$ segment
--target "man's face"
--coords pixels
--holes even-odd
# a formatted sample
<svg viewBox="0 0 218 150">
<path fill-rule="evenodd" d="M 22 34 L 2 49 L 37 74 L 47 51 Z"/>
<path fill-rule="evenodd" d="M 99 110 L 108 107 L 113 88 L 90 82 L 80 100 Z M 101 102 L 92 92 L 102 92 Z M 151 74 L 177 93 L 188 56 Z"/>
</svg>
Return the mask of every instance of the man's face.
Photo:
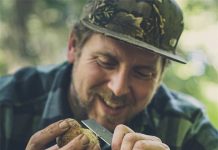
<svg viewBox="0 0 218 150">
<path fill-rule="evenodd" d="M 150 102 L 160 82 L 162 71 L 162 64 L 161 57 L 152 53 L 144 52 L 138 48 L 105 36 L 98 34 L 91 35 L 91 37 L 80 50 L 82 51 L 81 56 L 76 58 L 74 62 L 74 66 L 72 75 L 73 77 L 73 87 L 75 91 L 75 95 L 83 106 L 87 108 L 88 117 L 94 119 L 101 124 L 110 130 L 113 131 L 116 125 L 127 122 L 129 120 L 135 115 L 144 109 Z"/>
</svg>

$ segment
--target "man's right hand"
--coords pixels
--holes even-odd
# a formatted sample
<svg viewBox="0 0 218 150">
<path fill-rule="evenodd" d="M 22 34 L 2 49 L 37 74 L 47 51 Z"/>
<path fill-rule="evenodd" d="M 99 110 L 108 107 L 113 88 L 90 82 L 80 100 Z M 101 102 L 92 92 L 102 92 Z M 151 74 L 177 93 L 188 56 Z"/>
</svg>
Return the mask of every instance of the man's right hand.
<svg viewBox="0 0 218 150">
<path fill-rule="evenodd" d="M 47 148 L 49 150 L 83 150 L 85 149 L 90 150 L 100 150 L 100 149 L 99 145 L 90 146 L 89 142 L 90 142 L 87 136 L 83 134 L 78 135 L 78 136 L 71 141 L 66 145 L 61 148 L 60 148 L 56 145 L 53 146 L 49 148 L 46 147 L 48 143 L 49 143 L 54 140 L 59 136 L 69 129 L 73 124 L 72 123 L 70 120 L 71 119 L 66 119 L 54 123 L 39 131 L 34 134 L 30 139 L 26 147 L 26 150 L 43 150 Z"/>
</svg>

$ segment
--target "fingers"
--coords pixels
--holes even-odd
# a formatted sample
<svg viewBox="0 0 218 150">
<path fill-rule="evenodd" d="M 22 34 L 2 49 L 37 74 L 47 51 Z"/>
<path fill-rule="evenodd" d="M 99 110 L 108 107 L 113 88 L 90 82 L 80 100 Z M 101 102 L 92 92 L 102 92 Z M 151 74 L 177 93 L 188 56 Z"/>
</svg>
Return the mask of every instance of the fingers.
<svg viewBox="0 0 218 150">
<path fill-rule="evenodd" d="M 115 128 L 112 142 L 112 149 L 115 150 L 136 150 L 134 149 L 141 150 L 145 150 L 143 149 L 150 150 L 169 150 L 169 147 L 165 144 L 157 137 L 143 134 L 139 133 L 136 133 L 125 125 L 119 125 Z"/>
<path fill-rule="evenodd" d="M 139 146 L 143 147 L 143 149 L 147 148 L 151 148 L 153 146 L 149 146 L 152 145 L 148 143 L 155 143 L 153 144 L 162 143 L 160 139 L 154 136 L 147 135 L 139 133 L 127 133 L 124 137 L 122 142 L 121 149 L 122 150 L 126 150 L 130 149 L 131 150 L 136 148 L 134 147 L 141 147 Z M 143 144 L 143 146 L 140 145 Z"/>
<path fill-rule="evenodd" d="M 90 145 L 90 142 L 87 136 L 83 134 L 80 134 L 66 145 L 59 149 L 60 148 L 56 145 L 53 146 L 45 150 L 100 150 L 100 146 L 98 144 L 94 145 Z"/>
<path fill-rule="evenodd" d="M 44 149 L 47 144 L 53 140 L 55 140 L 56 137 L 61 135 L 62 134 L 68 129 L 69 129 L 71 125 L 69 121 L 69 119 L 65 119 L 67 120 L 62 120 L 54 123 L 50 125 L 44 129 L 37 132 L 31 137 L 27 145 L 26 150 L 39 150 Z"/>
<path fill-rule="evenodd" d="M 134 133 L 134 131 L 128 127 L 124 125 L 120 124 L 122 125 L 119 125 L 115 128 L 112 140 L 112 149 L 115 150 L 120 150 L 123 140 L 126 134 L 130 133 Z"/>
<path fill-rule="evenodd" d="M 77 137 L 72 140 L 66 145 L 61 148 L 62 150 L 69 149 L 76 149 L 81 150 L 87 148 L 89 143 L 89 139 L 83 134 L 78 135 Z"/>
<path fill-rule="evenodd" d="M 79 135 L 68 143 L 67 145 L 63 146 L 60 150 L 85 150 L 85 149 L 88 150 L 100 150 L 100 146 L 98 144 L 94 145 L 91 145 L 89 140 L 87 136 L 83 134 L 81 134 Z"/>
<path fill-rule="evenodd" d="M 59 150 L 59 148 L 57 144 L 51 147 L 46 149 L 47 150 Z"/>
<path fill-rule="evenodd" d="M 170 148 L 165 144 L 159 141 L 145 140 L 140 140 L 136 142 L 133 148 L 133 149 L 142 150 L 146 149 L 147 150 L 170 150 Z"/>
<path fill-rule="evenodd" d="M 26 150 L 40 150 L 45 149 L 47 144 L 55 139 L 69 129 L 69 128 L 76 127 L 79 125 L 75 120 L 71 119 L 66 119 L 54 123 L 43 129 L 35 133 L 30 139 L 27 145 Z M 90 142 L 87 136 L 83 134 L 81 134 L 79 135 L 67 144 L 61 148 L 60 148 L 56 145 L 53 146 L 47 149 L 48 150 L 58 150 L 56 149 L 65 150 L 69 150 L 67 149 L 76 150 L 85 150 L 83 149 L 92 150 L 100 150 L 100 147 L 97 143 L 96 145 L 90 144 Z"/>
</svg>

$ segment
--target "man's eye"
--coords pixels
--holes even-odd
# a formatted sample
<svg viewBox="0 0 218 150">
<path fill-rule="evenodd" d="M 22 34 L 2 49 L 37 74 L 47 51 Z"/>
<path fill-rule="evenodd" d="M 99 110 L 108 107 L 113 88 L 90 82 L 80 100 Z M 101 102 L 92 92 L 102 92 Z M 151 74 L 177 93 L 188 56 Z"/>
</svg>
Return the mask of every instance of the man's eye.
<svg viewBox="0 0 218 150">
<path fill-rule="evenodd" d="M 153 79 L 155 75 L 154 74 L 156 73 L 151 72 L 137 71 L 135 71 L 135 75 L 136 77 L 141 79 L 144 80 L 149 80 Z"/>
<path fill-rule="evenodd" d="M 112 69 L 116 66 L 117 62 L 113 59 L 108 58 L 104 57 L 100 57 L 96 59 L 98 60 L 96 61 L 98 65 L 99 65 L 104 68 L 108 69 Z"/>
</svg>

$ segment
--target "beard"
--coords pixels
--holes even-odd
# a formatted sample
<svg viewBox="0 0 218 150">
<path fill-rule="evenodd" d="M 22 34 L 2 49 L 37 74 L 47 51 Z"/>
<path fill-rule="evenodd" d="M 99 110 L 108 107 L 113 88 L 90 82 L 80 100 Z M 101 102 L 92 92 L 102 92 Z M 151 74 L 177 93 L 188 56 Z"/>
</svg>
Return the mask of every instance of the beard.
<svg viewBox="0 0 218 150">
<path fill-rule="evenodd" d="M 77 105 L 75 105 L 76 108 L 82 110 L 86 113 L 86 117 L 94 119 L 99 123 L 105 126 L 111 130 L 118 124 L 124 124 L 129 121 L 137 114 L 145 108 L 148 104 L 153 95 L 154 90 L 151 94 L 149 94 L 143 99 L 139 99 L 137 103 L 137 100 L 134 94 L 128 93 L 129 94 L 124 94 L 120 96 L 116 96 L 107 86 L 104 82 L 93 82 L 91 79 L 87 80 L 85 79 L 86 75 L 83 76 L 83 72 L 78 68 L 76 67 L 79 67 L 78 63 L 75 63 L 72 75 L 73 80 L 71 84 L 73 91 L 73 93 L 72 91 L 74 97 L 73 101 L 77 101 Z M 115 115 L 107 113 L 107 112 L 114 111 L 116 112 L 116 110 L 121 109 L 120 113 L 114 113 Z M 145 102 L 143 103 L 139 103 L 139 100 L 143 100 Z M 82 113 L 82 111 L 78 112 Z"/>
<path fill-rule="evenodd" d="M 88 95 L 86 99 L 81 96 L 79 92 L 77 95 L 77 99 L 78 97 L 80 107 L 81 107 L 86 111 L 88 118 L 97 120 L 98 117 L 103 118 L 104 122 L 106 122 L 109 124 L 114 125 L 114 126 L 122 123 L 123 124 L 127 122 L 132 118 L 134 114 L 129 114 L 128 118 L 122 117 L 124 116 L 110 115 L 105 115 L 105 113 L 99 113 L 96 111 L 95 110 L 99 108 L 94 108 L 96 105 L 95 101 L 103 101 L 107 106 L 115 108 L 124 107 L 132 102 L 132 100 L 128 100 L 127 95 L 118 96 L 120 97 L 114 95 L 113 92 L 108 89 L 105 89 L 101 87 L 97 87 L 99 88 L 94 88 L 90 90 L 89 89 Z M 104 123 L 102 122 L 101 122 L 102 124 Z M 107 125 L 105 124 L 104 124 L 105 126 Z"/>
<path fill-rule="evenodd" d="M 99 99 L 105 102 L 106 104 L 111 105 L 111 107 L 115 106 L 116 104 L 116 107 L 121 107 L 125 105 L 129 104 L 129 103 L 128 99 L 126 95 L 119 96 L 115 96 L 112 91 L 103 89 L 104 88 L 95 88 L 91 89 L 87 92 L 87 96 L 82 95 L 82 94 L 77 91 L 76 90 L 74 85 L 72 84 L 74 91 L 75 92 L 73 92 L 76 98 L 76 100 L 80 107 L 81 107 L 87 110 L 87 111 L 91 108 L 93 104 L 96 99 Z M 85 98 L 86 97 L 88 98 Z"/>
</svg>

